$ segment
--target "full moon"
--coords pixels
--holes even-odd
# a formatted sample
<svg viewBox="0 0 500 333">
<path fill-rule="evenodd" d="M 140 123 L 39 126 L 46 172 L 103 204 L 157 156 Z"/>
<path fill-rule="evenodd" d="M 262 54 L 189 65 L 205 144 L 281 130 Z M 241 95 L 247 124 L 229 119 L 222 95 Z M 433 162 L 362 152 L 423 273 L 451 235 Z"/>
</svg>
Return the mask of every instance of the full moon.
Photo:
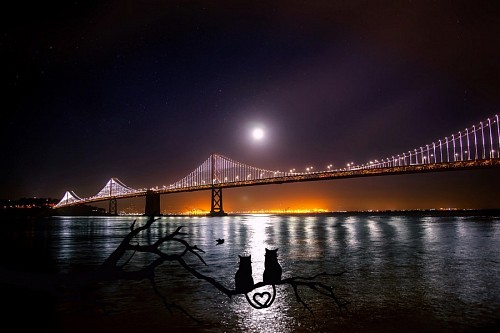
<svg viewBox="0 0 500 333">
<path fill-rule="evenodd" d="M 264 131 L 260 128 L 255 128 L 252 132 L 252 137 L 256 140 L 261 140 L 264 136 Z"/>
</svg>

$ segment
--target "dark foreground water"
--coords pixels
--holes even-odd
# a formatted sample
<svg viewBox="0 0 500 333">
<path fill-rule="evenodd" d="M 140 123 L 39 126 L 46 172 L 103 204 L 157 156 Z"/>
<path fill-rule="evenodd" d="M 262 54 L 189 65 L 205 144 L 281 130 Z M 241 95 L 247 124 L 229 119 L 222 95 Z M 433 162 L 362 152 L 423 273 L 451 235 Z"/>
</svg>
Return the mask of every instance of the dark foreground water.
<svg viewBox="0 0 500 333">
<path fill-rule="evenodd" d="M 181 306 L 202 322 L 197 323 L 175 309 L 169 313 L 148 281 L 120 281 L 101 283 L 94 287 L 54 298 L 44 294 L 4 286 L 8 311 L 3 313 L 2 322 L 18 328 L 35 325 L 38 331 L 71 332 L 322 332 L 493 332 L 500 328 L 500 217 L 363 216 L 296 216 L 248 215 L 213 218 L 199 217 L 163 217 L 137 241 L 142 244 L 151 243 L 182 225 L 186 241 L 204 250 L 205 266 L 195 258 L 189 261 L 195 268 L 232 289 L 240 255 L 251 255 L 254 282 L 262 281 L 265 248 L 277 249 L 284 278 L 295 276 L 311 276 L 323 272 L 335 273 L 347 270 L 345 275 L 320 280 L 335 287 L 336 294 L 350 302 L 347 310 L 340 311 L 331 299 L 306 289 L 299 289 L 299 293 L 311 308 L 312 314 L 297 301 L 290 285 L 278 285 L 275 303 L 267 309 L 257 310 L 250 306 L 242 295 L 229 298 L 205 281 L 197 279 L 175 264 L 164 264 L 157 271 L 158 289 L 168 300 Z M 50 273 L 92 270 L 105 260 L 128 232 L 132 222 L 145 223 L 146 217 L 59 217 L 46 220 L 24 223 L 22 228 L 9 228 L 2 236 L 2 260 L 5 267 Z M 132 270 L 151 262 L 151 255 L 135 254 L 129 264 Z M 223 245 L 216 245 L 216 238 L 225 238 Z M 163 248 L 168 253 L 176 248 Z"/>
</svg>

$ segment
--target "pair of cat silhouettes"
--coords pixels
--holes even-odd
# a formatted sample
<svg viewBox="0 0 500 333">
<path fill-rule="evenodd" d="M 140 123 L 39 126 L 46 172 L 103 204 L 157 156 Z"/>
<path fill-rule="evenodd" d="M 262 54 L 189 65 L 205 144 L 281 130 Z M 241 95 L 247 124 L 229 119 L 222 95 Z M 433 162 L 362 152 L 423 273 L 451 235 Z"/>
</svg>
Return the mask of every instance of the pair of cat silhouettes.
<svg viewBox="0 0 500 333">
<path fill-rule="evenodd" d="M 251 256 L 239 256 L 240 260 L 238 269 L 235 275 L 235 287 L 236 291 L 245 293 L 250 291 L 253 289 L 254 283 L 252 275 Z M 281 282 L 282 269 L 277 258 L 277 253 L 278 249 L 270 250 L 266 248 L 263 278 L 263 282 L 267 284 L 277 284 Z"/>
</svg>

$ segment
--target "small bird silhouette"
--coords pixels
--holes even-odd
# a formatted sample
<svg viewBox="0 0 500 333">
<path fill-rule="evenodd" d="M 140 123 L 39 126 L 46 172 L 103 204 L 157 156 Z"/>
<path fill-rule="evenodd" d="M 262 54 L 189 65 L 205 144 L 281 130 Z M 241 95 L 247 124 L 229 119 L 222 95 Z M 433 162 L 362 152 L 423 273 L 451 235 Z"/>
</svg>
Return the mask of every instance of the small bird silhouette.
<svg viewBox="0 0 500 333">
<path fill-rule="evenodd" d="M 220 238 L 216 240 L 217 244 L 215 245 L 219 245 L 224 243 L 224 239 L 220 239 Z"/>
</svg>

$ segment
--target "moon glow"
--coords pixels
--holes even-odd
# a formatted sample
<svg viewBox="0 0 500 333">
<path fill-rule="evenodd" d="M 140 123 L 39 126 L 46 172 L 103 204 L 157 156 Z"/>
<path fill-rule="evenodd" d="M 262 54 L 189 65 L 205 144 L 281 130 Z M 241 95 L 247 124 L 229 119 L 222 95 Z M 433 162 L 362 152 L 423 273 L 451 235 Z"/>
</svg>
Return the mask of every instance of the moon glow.
<svg viewBox="0 0 500 333">
<path fill-rule="evenodd" d="M 254 140 L 258 141 L 263 139 L 264 135 L 264 131 L 260 128 L 255 128 L 252 132 L 252 136 Z"/>
</svg>

